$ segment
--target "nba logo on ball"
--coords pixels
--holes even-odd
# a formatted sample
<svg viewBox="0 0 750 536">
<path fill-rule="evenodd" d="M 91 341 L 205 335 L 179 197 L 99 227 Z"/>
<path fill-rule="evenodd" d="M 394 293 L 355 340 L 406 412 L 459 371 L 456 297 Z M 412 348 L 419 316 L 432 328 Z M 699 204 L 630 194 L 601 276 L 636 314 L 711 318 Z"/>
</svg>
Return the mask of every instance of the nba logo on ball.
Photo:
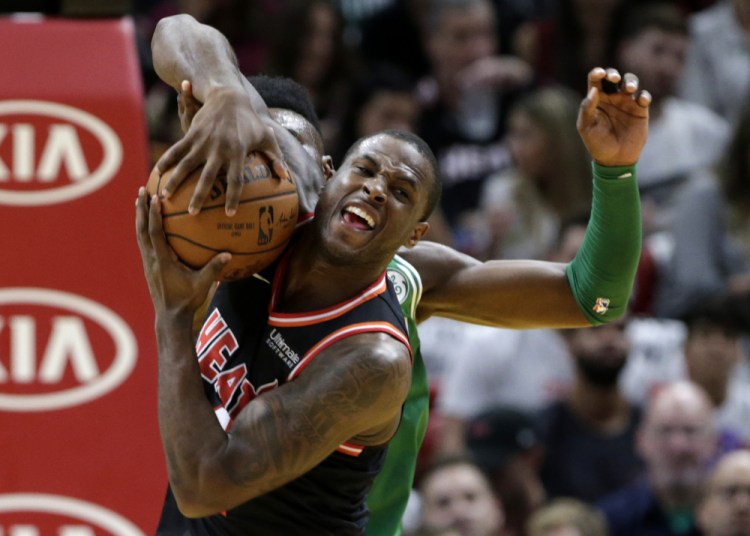
<svg viewBox="0 0 750 536">
<path fill-rule="evenodd" d="M 265 268 L 278 258 L 291 238 L 298 219 L 299 204 L 295 181 L 283 180 L 273 172 L 268 157 L 262 153 L 251 153 L 246 160 L 244 178 L 236 213 L 230 217 L 225 210 L 227 185 L 225 176 L 220 175 L 214 183 L 211 196 L 197 215 L 190 214 L 188 209 L 192 195 L 201 176 L 201 167 L 194 169 L 172 196 L 162 200 L 162 218 L 164 231 L 167 241 L 182 262 L 195 269 L 201 268 L 218 253 L 225 251 L 231 253 L 232 257 L 220 274 L 219 280 L 231 280 L 250 276 Z M 154 167 L 147 184 L 147 192 L 152 195 L 162 191 L 164 182 L 168 180 L 173 169 L 161 173 Z"/>
<path fill-rule="evenodd" d="M 264 206 L 259 208 L 259 218 L 258 241 L 257 240 L 258 245 L 266 245 L 270 243 L 273 235 L 274 214 L 273 210 L 273 206 Z"/>
</svg>

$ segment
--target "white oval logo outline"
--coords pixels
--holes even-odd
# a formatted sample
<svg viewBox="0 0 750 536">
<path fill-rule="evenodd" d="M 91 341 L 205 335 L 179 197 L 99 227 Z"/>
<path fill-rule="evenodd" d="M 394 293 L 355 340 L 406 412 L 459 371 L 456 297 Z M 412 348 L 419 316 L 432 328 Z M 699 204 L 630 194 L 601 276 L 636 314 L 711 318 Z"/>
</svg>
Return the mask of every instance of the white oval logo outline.
<svg viewBox="0 0 750 536">
<path fill-rule="evenodd" d="M 74 294 L 56 290 L 37 288 L 0 288 L 0 305 L 9 304 L 40 305 L 48 307 L 56 307 L 74 312 L 90 319 L 105 330 L 112 338 L 115 344 L 115 355 L 111 366 L 94 382 L 67 390 L 46 394 L 22 395 L 0 394 L 0 410 L 26 412 L 61 409 L 87 402 L 115 389 L 129 376 L 135 366 L 137 355 L 137 343 L 134 335 L 127 323 L 111 310 L 92 300 Z"/>
<path fill-rule="evenodd" d="M 69 497 L 45 494 L 29 493 L 16 493 L 14 494 L 0 494 L 0 513 L 38 512 L 62 515 L 69 517 L 74 517 L 92 524 L 96 522 L 96 527 L 106 530 L 117 536 L 146 536 L 138 527 L 121 515 L 96 504 Z"/>
<path fill-rule="evenodd" d="M 87 195 L 100 188 L 114 177 L 122 162 L 123 156 L 122 142 L 112 128 L 96 116 L 72 106 L 42 100 L 2 100 L 0 104 L 0 116 L 26 114 L 60 118 L 79 125 L 94 135 L 103 148 L 103 160 L 99 167 L 91 173 L 86 180 L 60 187 L 47 189 L 39 191 L 19 192 L 0 189 L 0 205 L 25 206 L 35 206 L 61 203 Z"/>
</svg>

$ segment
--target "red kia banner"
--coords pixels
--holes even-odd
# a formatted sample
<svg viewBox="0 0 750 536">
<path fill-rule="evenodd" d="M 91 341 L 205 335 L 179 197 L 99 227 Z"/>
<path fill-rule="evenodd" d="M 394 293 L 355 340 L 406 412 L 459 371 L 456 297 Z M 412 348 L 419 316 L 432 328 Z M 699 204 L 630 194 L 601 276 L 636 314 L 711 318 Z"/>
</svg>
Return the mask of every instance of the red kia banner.
<svg viewBox="0 0 750 536">
<path fill-rule="evenodd" d="M 129 19 L 79 20 L 0 18 L 0 143 L 0 399 L 0 532 L 2 536 L 136 534 L 153 534 L 167 484 L 156 419 L 156 362 L 152 312 L 134 235 L 134 203 L 138 187 L 145 183 L 149 169 L 142 89 L 133 25 Z"/>
</svg>

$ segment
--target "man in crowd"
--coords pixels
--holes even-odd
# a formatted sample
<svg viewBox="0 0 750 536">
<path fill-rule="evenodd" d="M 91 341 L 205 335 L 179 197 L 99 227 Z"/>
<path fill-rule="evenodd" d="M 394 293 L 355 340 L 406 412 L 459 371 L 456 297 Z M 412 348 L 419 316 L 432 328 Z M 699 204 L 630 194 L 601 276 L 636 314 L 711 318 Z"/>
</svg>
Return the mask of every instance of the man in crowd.
<svg viewBox="0 0 750 536">
<path fill-rule="evenodd" d="M 725 454 L 719 461 L 710 478 L 697 512 L 697 519 L 704 536 L 750 536 L 750 451 L 742 449 Z"/>
<path fill-rule="evenodd" d="M 708 476 L 709 464 L 715 453 L 717 444 L 717 434 L 712 405 L 706 393 L 697 385 L 687 382 L 676 382 L 660 388 L 647 406 L 637 441 L 637 448 L 646 465 L 647 478 L 605 497 L 598 503 L 607 518 L 612 536 L 623 536 L 635 534 L 642 536 L 696 536 L 700 534 L 695 524 L 695 509 L 701 497 Z"/>
</svg>

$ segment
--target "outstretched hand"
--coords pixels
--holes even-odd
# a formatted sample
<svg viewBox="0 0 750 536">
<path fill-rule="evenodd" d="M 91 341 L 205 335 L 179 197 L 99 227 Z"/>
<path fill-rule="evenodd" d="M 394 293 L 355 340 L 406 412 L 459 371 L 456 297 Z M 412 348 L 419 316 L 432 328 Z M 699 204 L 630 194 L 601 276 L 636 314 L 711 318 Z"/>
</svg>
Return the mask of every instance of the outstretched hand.
<svg viewBox="0 0 750 536">
<path fill-rule="evenodd" d="M 605 69 L 597 67 L 591 70 L 588 75 L 588 93 L 581 103 L 577 121 L 577 128 L 588 151 L 597 163 L 607 166 L 619 166 L 636 164 L 647 138 L 648 128 L 649 108 L 652 98 L 648 91 L 639 89 L 639 79 L 631 73 L 627 73 L 623 76 L 615 69 Z"/>
<path fill-rule="evenodd" d="M 268 156 L 278 177 L 286 178 L 288 173 L 272 127 L 265 123 L 255 110 L 249 97 L 244 91 L 230 88 L 215 89 L 202 105 L 193 98 L 190 83 L 184 80 L 178 100 L 181 124 L 186 133 L 184 137 L 167 150 L 155 164 L 160 173 L 175 167 L 161 194 L 167 198 L 172 195 L 189 174 L 203 165 L 202 172 L 190 202 L 189 211 L 193 215 L 200 211 L 219 173 L 224 172 L 227 180 L 226 213 L 232 216 L 236 211 L 242 191 L 245 158 L 252 151 L 261 152 Z"/>
<path fill-rule="evenodd" d="M 213 284 L 226 264 L 231 258 L 231 253 L 219 253 L 205 266 L 199 270 L 193 270 L 181 263 L 167 242 L 162 226 L 161 203 L 158 196 L 153 196 L 149 202 L 147 191 L 142 187 L 139 191 L 136 203 L 136 232 L 138 244 L 149 289 L 157 314 L 164 313 L 176 315 L 185 315 L 191 322 L 195 311 L 204 303 Z"/>
</svg>

